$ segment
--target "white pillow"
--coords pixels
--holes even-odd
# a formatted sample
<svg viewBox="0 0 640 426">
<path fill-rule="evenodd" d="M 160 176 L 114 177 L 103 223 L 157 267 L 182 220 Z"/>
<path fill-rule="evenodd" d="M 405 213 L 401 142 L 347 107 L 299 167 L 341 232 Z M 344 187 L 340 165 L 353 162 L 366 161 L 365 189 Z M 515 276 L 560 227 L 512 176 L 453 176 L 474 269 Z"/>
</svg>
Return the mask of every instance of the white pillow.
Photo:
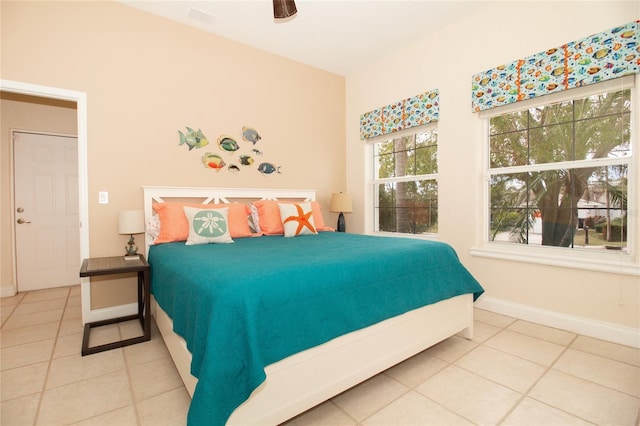
<svg viewBox="0 0 640 426">
<path fill-rule="evenodd" d="M 157 215 L 153 215 L 147 220 L 146 225 L 146 232 L 152 237 L 152 241 L 155 241 L 158 237 L 160 233 L 160 225 L 161 227 L 160 217 Z"/>
<path fill-rule="evenodd" d="M 185 245 L 190 245 L 214 243 L 233 243 L 229 230 L 228 219 L 228 214 L 229 208 L 209 209 L 201 209 L 183 206 L 189 229 L 189 235 Z"/>
<path fill-rule="evenodd" d="M 259 223 L 259 214 L 258 209 L 252 202 L 250 205 L 250 218 L 251 218 L 249 222 L 250 226 L 250 230 L 251 228 L 254 233 L 260 233 L 261 231 Z"/>
<path fill-rule="evenodd" d="M 288 204 L 280 203 L 278 204 L 284 228 L 284 237 L 295 237 L 301 235 L 310 235 L 317 234 L 317 232 L 313 218 L 311 203 L 309 201 L 304 203 L 294 204 L 286 203 Z"/>
</svg>

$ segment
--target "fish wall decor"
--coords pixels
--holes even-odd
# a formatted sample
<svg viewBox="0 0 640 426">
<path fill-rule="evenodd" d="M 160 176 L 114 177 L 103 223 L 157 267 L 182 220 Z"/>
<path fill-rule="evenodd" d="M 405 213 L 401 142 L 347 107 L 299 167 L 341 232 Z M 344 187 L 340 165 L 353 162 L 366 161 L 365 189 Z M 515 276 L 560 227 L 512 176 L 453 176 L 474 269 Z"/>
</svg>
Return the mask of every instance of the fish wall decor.
<svg viewBox="0 0 640 426">
<path fill-rule="evenodd" d="M 262 175 L 270 175 L 281 174 L 281 166 L 277 166 L 270 162 L 262 162 L 255 166 L 254 156 L 263 155 L 263 151 L 254 147 L 262 138 L 258 132 L 253 128 L 247 126 L 243 126 L 241 136 L 243 140 L 250 143 L 250 148 L 242 148 L 235 137 L 227 134 L 220 135 L 217 140 L 217 144 L 221 151 L 230 155 L 237 151 L 241 153 L 234 162 L 227 163 L 221 154 L 210 152 L 206 152 L 202 155 L 201 160 L 204 167 L 219 172 L 224 169 L 231 173 L 235 174 L 246 168 L 251 169 L 255 168 Z M 185 127 L 186 131 L 178 131 L 180 138 L 179 145 L 187 145 L 190 151 L 195 148 L 201 148 L 209 144 L 208 140 L 201 129 L 195 130 L 190 127 Z M 437 93 L 424 97 L 425 103 L 431 107 L 433 102 L 437 102 Z M 413 103 L 418 102 L 418 97 L 407 105 L 407 109 L 413 108 Z M 419 98 L 422 102 L 422 95 Z"/>
<path fill-rule="evenodd" d="M 247 166 L 251 165 L 254 161 L 252 157 L 248 155 L 241 155 L 239 156 L 240 164 L 246 166 Z"/>
<path fill-rule="evenodd" d="M 225 135 L 221 135 L 218 139 L 217 141 L 219 146 L 223 151 L 230 152 L 234 152 L 240 149 L 239 145 L 238 144 L 232 137 Z"/>
<path fill-rule="evenodd" d="M 196 131 L 190 127 L 186 127 L 186 132 L 184 133 L 179 130 L 179 138 L 180 136 L 179 145 L 185 144 L 189 147 L 189 151 L 195 148 L 201 148 L 209 144 L 209 142 L 201 130 L 199 129 Z"/>
<path fill-rule="evenodd" d="M 242 139 L 253 144 L 254 146 L 260 139 L 261 141 L 261 137 L 257 131 L 258 130 L 256 130 L 250 127 L 244 126 L 242 128 Z"/>
<path fill-rule="evenodd" d="M 203 165 L 207 168 L 216 170 L 218 172 L 227 165 L 226 164 L 222 157 L 216 154 L 210 152 L 206 152 L 202 157 Z"/>
<path fill-rule="evenodd" d="M 271 163 L 263 162 L 258 167 L 258 171 L 264 175 L 270 175 L 275 173 L 280 174 L 282 174 L 280 170 L 281 166 L 275 166 L 275 165 Z"/>
</svg>

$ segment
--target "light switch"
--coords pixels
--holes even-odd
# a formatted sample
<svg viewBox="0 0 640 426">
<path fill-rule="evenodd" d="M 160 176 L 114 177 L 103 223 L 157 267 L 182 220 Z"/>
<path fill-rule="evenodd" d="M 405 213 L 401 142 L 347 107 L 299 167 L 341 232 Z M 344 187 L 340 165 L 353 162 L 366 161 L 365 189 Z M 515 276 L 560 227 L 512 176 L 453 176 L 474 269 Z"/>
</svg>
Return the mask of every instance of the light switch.
<svg viewBox="0 0 640 426">
<path fill-rule="evenodd" d="M 104 191 L 100 191 L 99 193 L 98 202 L 100 204 L 108 204 L 108 192 Z"/>
</svg>

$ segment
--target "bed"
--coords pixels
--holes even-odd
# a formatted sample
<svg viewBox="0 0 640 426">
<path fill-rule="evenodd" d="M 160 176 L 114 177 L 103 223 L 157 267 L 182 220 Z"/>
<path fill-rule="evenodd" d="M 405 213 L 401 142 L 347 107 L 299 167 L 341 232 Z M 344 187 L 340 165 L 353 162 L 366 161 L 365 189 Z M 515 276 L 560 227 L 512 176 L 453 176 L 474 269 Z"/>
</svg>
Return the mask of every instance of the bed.
<svg viewBox="0 0 640 426">
<path fill-rule="evenodd" d="M 288 238 L 281 235 L 266 235 L 266 214 L 246 207 L 245 220 L 261 222 L 260 233 L 233 238 L 233 244 L 185 244 L 184 240 L 152 244 L 160 239 L 149 229 L 145 236 L 148 260 L 151 265 L 152 311 L 164 340 L 192 399 L 187 424 L 223 425 L 279 424 L 443 340 L 460 332 L 471 339 L 473 331 L 473 302 L 483 292 L 482 288 L 461 264 L 452 248 L 443 243 L 412 239 L 358 235 L 326 231 Z M 148 222 L 161 216 L 160 229 L 169 221 L 162 212 L 189 202 L 197 206 L 213 205 L 222 207 L 230 221 L 233 210 L 251 203 L 282 206 L 285 201 L 306 209 L 319 229 L 328 229 L 310 208 L 318 208 L 313 190 L 144 187 L 144 208 Z"/>
</svg>

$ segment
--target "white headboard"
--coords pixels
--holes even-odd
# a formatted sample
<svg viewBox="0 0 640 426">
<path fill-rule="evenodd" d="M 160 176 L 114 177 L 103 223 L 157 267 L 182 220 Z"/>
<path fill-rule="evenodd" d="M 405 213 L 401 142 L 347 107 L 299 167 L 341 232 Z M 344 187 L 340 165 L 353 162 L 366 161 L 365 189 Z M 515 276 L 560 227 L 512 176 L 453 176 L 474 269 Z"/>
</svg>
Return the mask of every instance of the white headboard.
<svg viewBox="0 0 640 426">
<path fill-rule="evenodd" d="M 154 214 L 152 207 L 153 203 L 159 203 L 171 201 L 173 199 L 178 199 L 183 202 L 187 199 L 192 199 L 191 202 L 206 204 L 228 204 L 236 201 L 247 202 L 260 200 L 264 199 L 269 200 L 289 200 L 312 201 L 316 201 L 316 190 L 300 189 L 275 189 L 253 188 L 227 188 L 205 187 L 174 187 L 152 186 L 143 186 L 145 222 Z M 153 241 L 152 237 L 145 231 L 145 256 L 148 256 L 148 250 Z"/>
</svg>

